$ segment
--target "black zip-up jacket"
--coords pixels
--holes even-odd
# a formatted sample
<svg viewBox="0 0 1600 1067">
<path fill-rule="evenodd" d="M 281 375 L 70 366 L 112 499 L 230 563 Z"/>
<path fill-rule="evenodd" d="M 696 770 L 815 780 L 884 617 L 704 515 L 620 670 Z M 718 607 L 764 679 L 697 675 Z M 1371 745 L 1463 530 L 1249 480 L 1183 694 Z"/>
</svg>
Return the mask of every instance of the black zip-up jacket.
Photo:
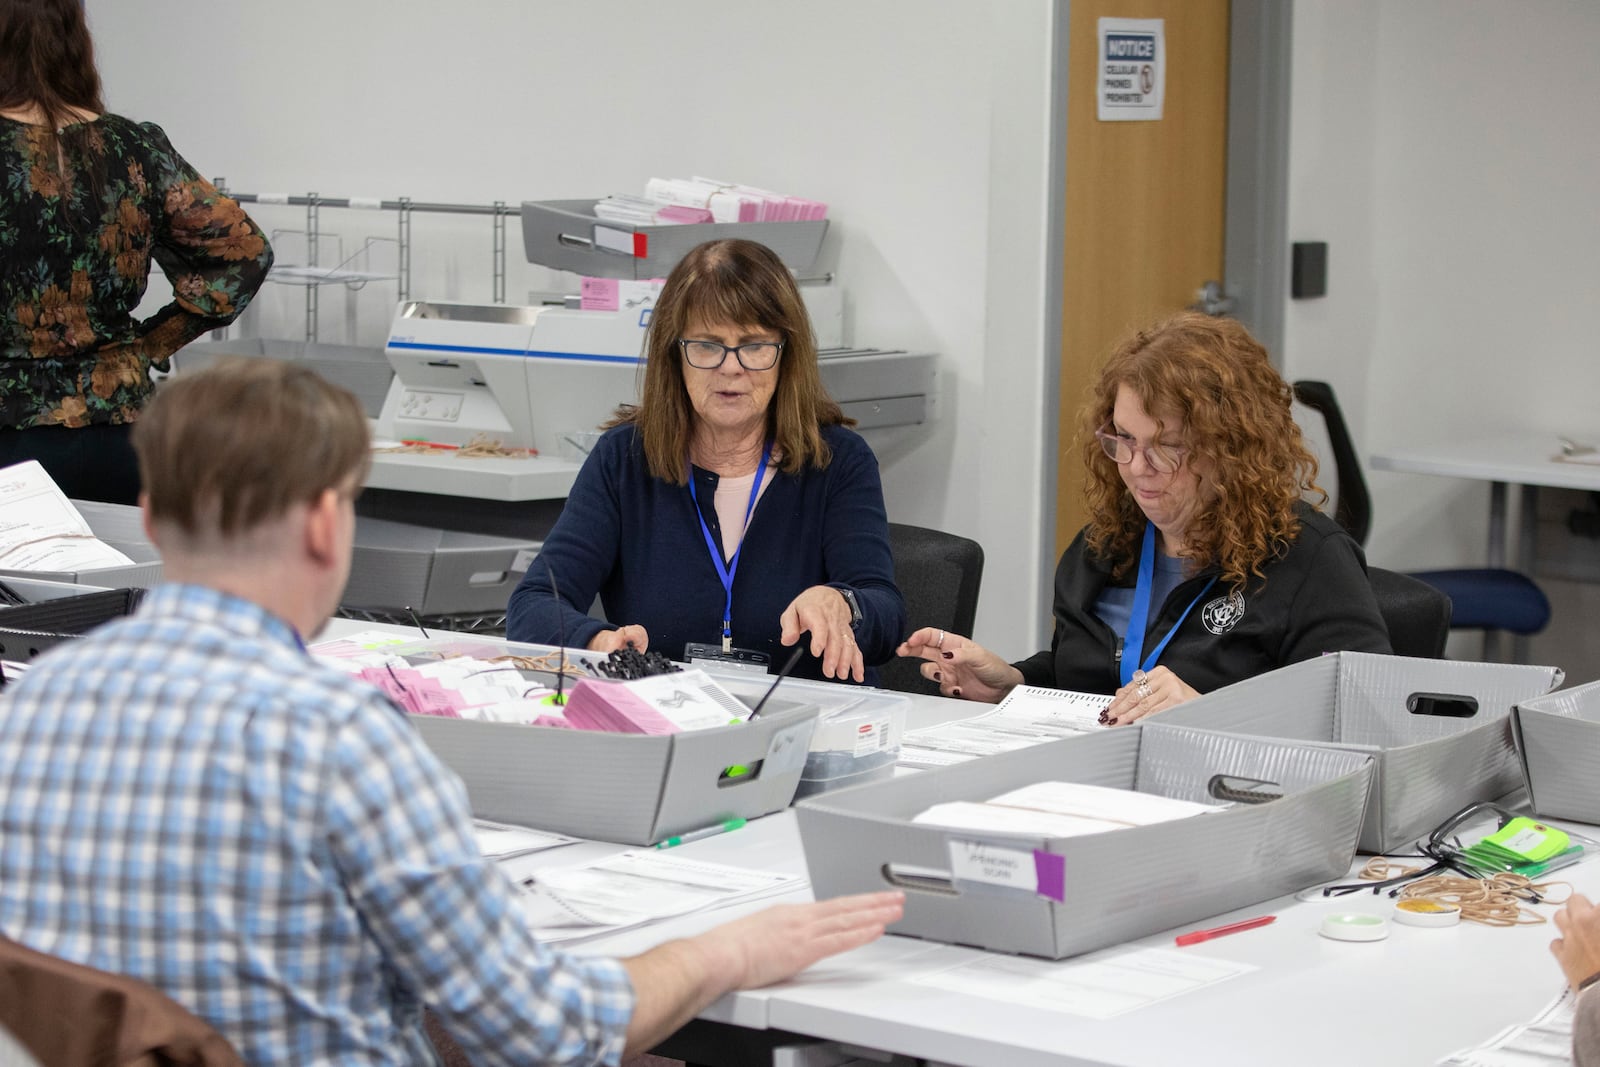
<svg viewBox="0 0 1600 1067">
<path fill-rule="evenodd" d="M 1345 651 L 1391 653 L 1389 637 L 1366 574 L 1366 563 L 1360 546 L 1335 522 L 1306 504 L 1299 505 L 1300 532 L 1283 555 L 1263 565 L 1264 577 L 1252 577 L 1240 592 L 1214 585 L 1188 615 L 1158 661 L 1200 693 L 1328 652 Z M 1015 664 L 1029 685 L 1110 695 L 1120 687 L 1119 664 L 1123 640 L 1093 612 L 1098 598 L 1111 581 L 1110 564 L 1090 556 L 1081 531 L 1061 558 L 1055 578 L 1054 627 L 1051 647 Z M 1211 567 L 1180 583 L 1149 621 L 1145 648 L 1158 644 L 1216 571 Z M 1135 586 L 1135 567 L 1114 585 Z"/>
</svg>

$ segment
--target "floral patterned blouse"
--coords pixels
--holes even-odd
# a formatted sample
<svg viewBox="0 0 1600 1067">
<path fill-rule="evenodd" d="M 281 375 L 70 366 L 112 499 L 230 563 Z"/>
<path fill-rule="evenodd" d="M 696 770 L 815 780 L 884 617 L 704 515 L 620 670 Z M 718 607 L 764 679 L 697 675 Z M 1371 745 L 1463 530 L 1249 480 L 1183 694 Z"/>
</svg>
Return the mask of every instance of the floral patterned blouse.
<svg viewBox="0 0 1600 1067">
<path fill-rule="evenodd" d="M 107 114 L 63 132 L 64 153 L 80 160 L 79 152 L 104 158 L 104 180 L 94 181 L 90 167 L 63 167 L 46 147 L 45 128 L 0 117 L 0 428 L 129 423 L 152 391 L 150 369 L 168 370 L 170 354 L 207 331 L 228 324 L 241 312 L 264 279 L 273 257 L 264 235 L 237 204 L 194 171 L 157 126 Z M 132 318 L 144 294 L 152 258 L 172 281 L 175 299 L 145 321 Z"/>
</svg>

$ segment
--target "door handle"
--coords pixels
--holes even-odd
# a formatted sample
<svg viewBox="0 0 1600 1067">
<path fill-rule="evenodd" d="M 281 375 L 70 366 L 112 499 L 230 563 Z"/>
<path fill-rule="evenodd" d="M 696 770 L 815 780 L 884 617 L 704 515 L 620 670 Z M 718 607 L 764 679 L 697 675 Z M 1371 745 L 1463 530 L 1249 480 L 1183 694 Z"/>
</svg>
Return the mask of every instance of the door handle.
<svg viewBox="0 0 1600 1067">
<path fill-rule="evenodd" d="M 1234 297 L 1226 294 L 1224 284 L 1215 280 L 1207 280 L 1196 292 L 1196 300 L 1191 309 L 1215 317 L 1225 317 L 1231 314 L 1235 306 Z"/>
</svg>

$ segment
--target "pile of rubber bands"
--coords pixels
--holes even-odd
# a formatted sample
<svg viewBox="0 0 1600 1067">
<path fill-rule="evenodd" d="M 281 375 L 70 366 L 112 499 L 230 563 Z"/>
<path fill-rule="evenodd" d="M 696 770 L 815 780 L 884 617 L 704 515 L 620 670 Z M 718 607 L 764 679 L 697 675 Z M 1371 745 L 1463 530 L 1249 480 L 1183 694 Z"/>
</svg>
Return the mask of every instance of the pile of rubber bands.
<svg viewBox="0 0 1600 1067">
<path fill-rule="evenodd" d="M 1399 900 L 1413 899 L 1458 906 L 1463 920 L 1496 927 L 1542 924 L 1547 918 L 1527 906 L 1531 904 L 1561 904 L 1571 894 L 1571 885 L 1565 882 L 1534 883 L 1526 876 L 1509 872 L 1499 872 L 1482 878 L 1474 878 L 1451 874 L 1430 875 L 1402 887 L 1396 895 Z M 1416 873 L 1422 868 L 1404 866 L 1384 857 L 1375 857 L 1367 862 L 1358 876 L 1363 880 L 1380 881 Z M 1560 900 L 1550 900 L 1550 890 L 1556 886 L 1567 890 Z"/>
</svg>

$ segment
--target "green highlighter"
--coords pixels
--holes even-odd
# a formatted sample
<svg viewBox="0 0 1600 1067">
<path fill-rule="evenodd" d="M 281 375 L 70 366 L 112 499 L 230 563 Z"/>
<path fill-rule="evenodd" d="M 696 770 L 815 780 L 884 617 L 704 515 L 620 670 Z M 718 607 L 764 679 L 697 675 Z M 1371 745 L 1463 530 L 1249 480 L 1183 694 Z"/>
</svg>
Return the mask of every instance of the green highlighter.
<svg viewBox="0 0 1600 1067">
<path fill-rule="evenodd" d="M 665 849 L 717 835 L 741 828 L 746 825 L 747 819 L 740 817 L 734 817 L 719 824 L 667 838 L 654 846 L 658 849 Z"/>
</svg>

